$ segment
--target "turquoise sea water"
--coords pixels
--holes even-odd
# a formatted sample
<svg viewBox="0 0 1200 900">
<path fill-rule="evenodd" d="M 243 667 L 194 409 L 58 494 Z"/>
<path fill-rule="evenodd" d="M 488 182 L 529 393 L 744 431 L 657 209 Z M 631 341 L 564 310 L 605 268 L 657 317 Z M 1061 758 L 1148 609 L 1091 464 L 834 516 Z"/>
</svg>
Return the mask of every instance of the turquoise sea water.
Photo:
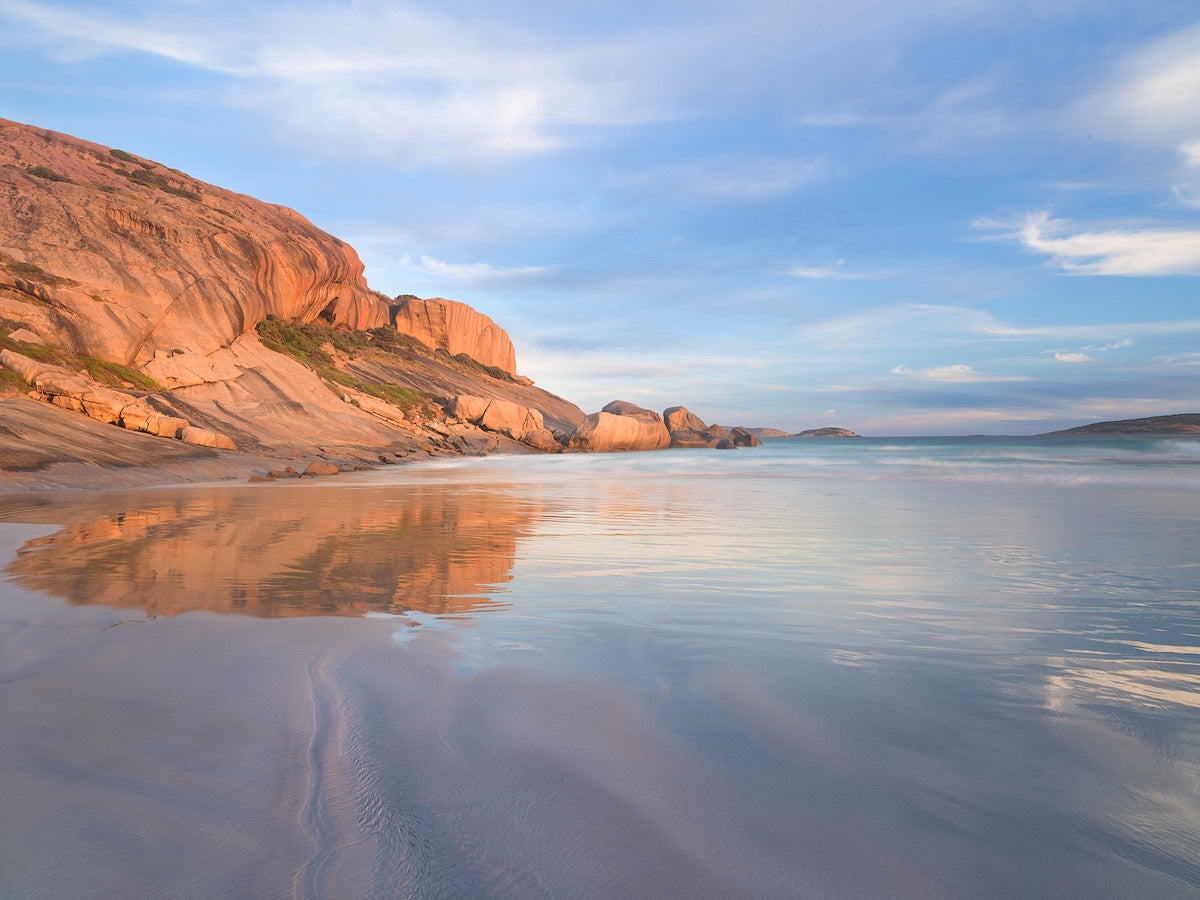
<svg viewBox="0 0 1200 900">
<path fill-rule="evenodd" d="M 0 539 L 9 547 L 0 601 L 0 748 L 5 786 L 0 812 L 0 896 L 827 897 L 1200 897 L 1200 439 L 1090 438 L 776 440 L 759 449 L 450 460 L 310 483 L 0 498 Z"/>
</svg>

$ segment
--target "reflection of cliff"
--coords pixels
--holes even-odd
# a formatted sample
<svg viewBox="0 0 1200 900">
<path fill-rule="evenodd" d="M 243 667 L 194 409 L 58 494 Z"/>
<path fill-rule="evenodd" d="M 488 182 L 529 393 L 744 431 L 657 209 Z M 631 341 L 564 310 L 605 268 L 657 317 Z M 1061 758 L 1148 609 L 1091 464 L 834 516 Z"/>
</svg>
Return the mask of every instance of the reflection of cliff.
<svg viewBox="0 0 1200 900">
<path fill-rule="evenodd" d="M 513 494 L 498 491 L 484 493 L 414 485 L 332 490 L 306 485 L 278 485 L 268 489 L 130 494 L 115 508 L 111 496 L 46 512 L 51 521 L 73 521 L 57 534 L 27 543 L 8 571 L 21 586 L 61 596 L 75 603 L 103 604 L 120 608 L 142 607 L 151 614 L 170 615 L 199 610 L 269 617 L 316 615 L 356 615 L 372 611 L 454 613 L 482 607 L 510 576 L 519 537 L 535 522 L 539 512 Z"/>
</svg>

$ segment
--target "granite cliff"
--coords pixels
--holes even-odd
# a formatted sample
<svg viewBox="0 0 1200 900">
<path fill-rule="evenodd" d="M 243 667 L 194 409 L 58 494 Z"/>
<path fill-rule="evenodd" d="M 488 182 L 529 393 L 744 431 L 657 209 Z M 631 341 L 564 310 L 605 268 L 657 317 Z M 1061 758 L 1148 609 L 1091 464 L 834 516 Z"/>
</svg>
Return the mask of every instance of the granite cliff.
<svg viewBox="0 0 1200 900">
<path fill-rule="evenodd" d="M 96 467 L 171 468 L 173 481 L 190 465 L 201 478 L 223 477 L 253 464 L 279 477 L 336 472 L 344 468 L 433 453 L 542 452 L 755 446 L 757 439 L 746 430 L 709 427 L 681 406 L 659 414 L 619 400 L 591 415 L 517 374 L 515 349 L 504 328 L 466 304 L 442 298 L 388 297 L 368 287 L 357 252 L 292 210 L 223 189 L 141 156 L 0 118 L 0 472 L 26 472 L 25 486 L 45 486 L 27 473 L 74 465 L 76 484 Z"/>
<path fill-rule="evenodd" d="M 50 439 L 46 433 L 71 432 L 69 424 L 15 402 L 22 393 L 142 434 L 178 438 L 212 449 L 231 448 L 286 459 L 320 455 L 346 464 L 420 452 L 484 452 L 521 442 L 446 418 L 444 406 L 459 393 L 512 403 L 543 416 L 547 434 L 570 432 L 584 416 L 578 408 L 517 375 L 515 351 L 507 333 L 487 316 L 462 303 L 440 298 L 388 297 L 369 288 L 357 252 L 290 209 L 222 189 L 140 156 L 34 127 L 0 119 L 0 356 L 0 399 L 8 395 L 0 441 L 1 468 L 27 467 L 67 459 L 88 463 L 69 437 Z M 119 457 L 137 465 L 137 444 L 121 440 Z M 79 446 L 93 446 L 94 435 L 82 428 Z M 147 459 L 162 453 L 144 444 Z"/>
</svg>

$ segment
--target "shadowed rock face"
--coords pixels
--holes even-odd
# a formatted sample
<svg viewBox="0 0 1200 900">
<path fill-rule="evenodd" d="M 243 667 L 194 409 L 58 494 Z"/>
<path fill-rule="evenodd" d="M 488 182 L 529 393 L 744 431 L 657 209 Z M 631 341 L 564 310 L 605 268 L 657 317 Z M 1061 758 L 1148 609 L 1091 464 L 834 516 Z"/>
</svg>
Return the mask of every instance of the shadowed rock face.
<svg viewBox="0 0 1200 900">
<path fill-rule="evenodd" d="M 230 343 L 268 315 L 310 322 L 318 318 L 361 330 L 389 323 L 389 301 L 368 289 L 357 253 L 292 210 L 208 185 L 150 160 L 45 130 L 0 119 L 0 316 L 25 322 L 49 343 L 133 366 L 147 362 L 156 351 L 186 350 L 206 354 Z"/>
<path fill-rule="evenodd" d="M 703 432 L 707 427 L 701 419 L 683 406 L 675 406 L 664 410 L 663 419 L 668 431 L 673 432 L 684 430 L 689 430 Z"/>
</svg>

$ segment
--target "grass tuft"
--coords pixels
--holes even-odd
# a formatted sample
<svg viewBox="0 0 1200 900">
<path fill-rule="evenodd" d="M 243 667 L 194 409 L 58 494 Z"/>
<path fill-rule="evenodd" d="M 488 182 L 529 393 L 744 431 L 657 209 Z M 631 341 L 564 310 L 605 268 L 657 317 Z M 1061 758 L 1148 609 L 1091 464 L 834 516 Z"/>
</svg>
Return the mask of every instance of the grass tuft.
<svg viewBox="0 0 1200 900">
<path fill-rule="evenodd" d="M 256 326 L 261 342 L 270 349 L 289 355 L 312 368 L 329 383 L 351 388 L 390 403 L 407 412 L 415 410 L 428 411 L 434 399 L 424 392 L 389 382 L 368 382 L 336 367 L 330 354 L 320 348 L 327 343 L 351 358 L 364 353 L 390 353 L 404 343 L 393 329 L 375 329 L 370 332 L 344 330 L 320 323 L 305 323 L 289 322 L 270 316 Z M 390 330 L 395 339 L 386 334 Z"/>
</svg>

